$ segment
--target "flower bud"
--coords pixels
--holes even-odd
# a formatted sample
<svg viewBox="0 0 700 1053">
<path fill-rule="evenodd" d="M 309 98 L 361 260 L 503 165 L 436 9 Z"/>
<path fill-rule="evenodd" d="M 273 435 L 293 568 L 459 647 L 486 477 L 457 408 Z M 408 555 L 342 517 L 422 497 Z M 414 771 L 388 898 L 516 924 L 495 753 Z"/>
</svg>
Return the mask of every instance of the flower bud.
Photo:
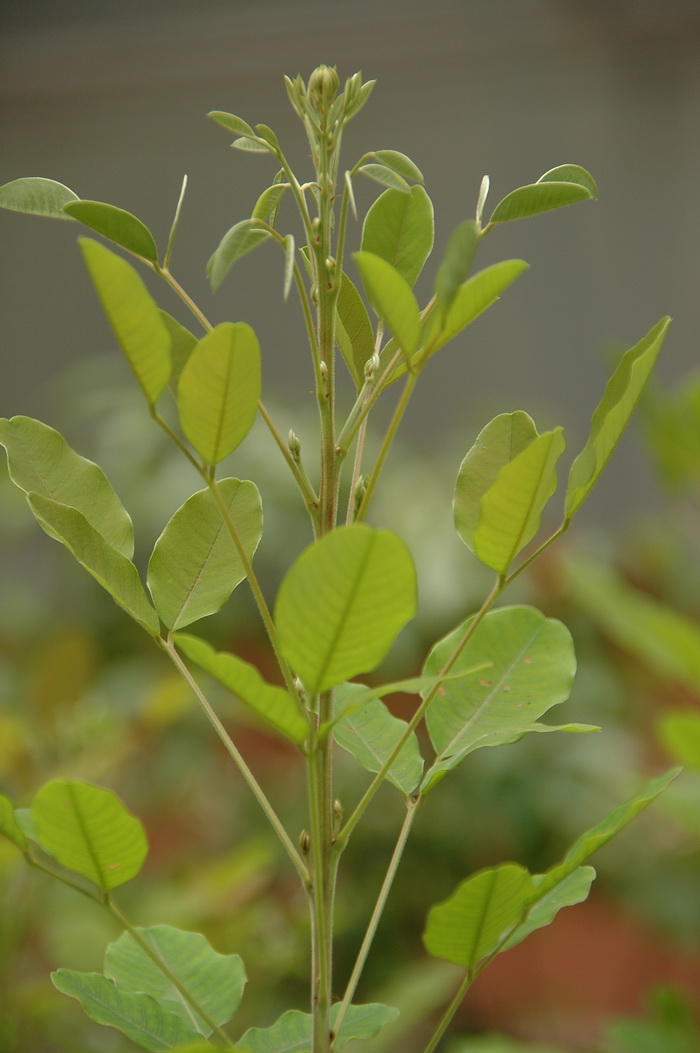
<svg viewBox="0 0 700 1053">
<path fill-rule="evenodd" d="M 339 80 L 336 68 L 325 65 L 321 65 L 314 70 L 309 79 L 308 86 L 308 92 L 318 110 L 327 109 L 338 91 Z"/>
<path fill-rule="evenodd" d="M 300 456 L 300 441 L 298 437 L 291 428 L 288 435 L 288 447 L 292 456 L 296 460 L 298 460 Z"/>
</svg>

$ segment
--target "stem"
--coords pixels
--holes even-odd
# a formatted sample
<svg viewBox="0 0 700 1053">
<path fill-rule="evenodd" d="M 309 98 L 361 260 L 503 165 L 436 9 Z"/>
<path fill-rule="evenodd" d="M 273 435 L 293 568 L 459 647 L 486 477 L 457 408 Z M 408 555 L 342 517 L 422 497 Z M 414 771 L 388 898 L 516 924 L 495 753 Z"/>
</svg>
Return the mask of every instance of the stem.
<svg viewBox="0 0 700 1053">
<path fill-rule="evenodd" d="M 422 1053 L 432 1053 L 442 1038 L 468 991 L 473 981 L 473 977 L 470 972 L 467 972 L 464 979 L 443 1015 L 436 1029 Z"/>
<path fill-rule="evenodd" d="M 396 406 L 384 438 L 364 495 L 357 512 L 356 521 L 361 523 L 366 513 L 384 463 L 418 379 L 419 373 L 411 373 L 408 378 L 399 401 Z"/>
<path fill-rule="evenodd" d="M 263 403 L 259 400 L 258 409 L 280 451 L 285 459 L 296 481 L 312 520 L 313 525 L 316 526 L 318 519 L 318 509 L 319 499 L 301 463 L 294 458 L 270 417 Z"/>
<path fill-rule="evenodd" d="M 528 567 L 561 536 L 566 533 L 571 523 L 571 519 L 565 519 L 559 528 L 536 549 L 516 570 L 506 577 L 504 585 L 508 585 Z"/>
<path fill-rule="evenodd" d="M 311 998 L 313 1021 L 313 1049 L 319 1051 L 328 1049 L 330 1030 L 330 1011 L 332 992 L 332 975 L 334 872 L 332 864 L 332 842 L 333 838 L 331 805 L 332 795 L 331 737 L 327 735 L 317 741 L 308 758 L 308 780 L 311 835 L 312 877 L 312 960 L 313 964 Z M 319 702 L 319 710 L 326 707 Z"/>
</svg>

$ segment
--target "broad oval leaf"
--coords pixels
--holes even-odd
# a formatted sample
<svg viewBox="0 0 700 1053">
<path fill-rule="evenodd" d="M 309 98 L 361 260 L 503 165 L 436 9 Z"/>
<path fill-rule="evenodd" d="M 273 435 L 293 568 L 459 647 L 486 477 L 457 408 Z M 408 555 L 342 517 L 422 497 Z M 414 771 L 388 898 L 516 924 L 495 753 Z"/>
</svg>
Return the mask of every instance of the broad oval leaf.
<svg viewBox="0 0 700 1053">
<path fill-rule="evenodd" d="M 428 351 L 432 354 L 452 339 L 498 300 L 500 296 L 529 266 L 525 261 L 514 259 L 494 264 L 478 272 L 461 285 L 457 291 L 449 309 L 443 317 L 438 314 L 433 316 L 435 320 L 429 328 L 427 342 Z"/>
<path fill-rule="evenodd" d="M 228 599 L 234 589 L 246 576 L 245 565 L 222 511 L 211 490 L 207 488 L 192 495 L 174 514 L 157 540 L 149 562 L 147 583 L 157 611 L 168 628 L 176 630 L 219 610 Z M 262 536 L 262 506 L 259 492 L 252 482 L 229 478 L 217 482 L 218 491 L 247 560 L 251 560 Z"/>
<path fill-rule="evenodd" d="M 105 541 L 128 559 L 132 557 L 134 548 L 133 529 L 130 517 L 100 467 L 76 453 L 58 432 L 39 421 L 23 416 L 16 416 L 10 419 L 0 419 L 0 442 L 7 450 L 9 474 L 13 482 L 27 494 L 34 493 L 79 510 Z"/>
<path fill-rule="evenodd" d="M 312 1038 L 312 1015 L 296 1010 L 286 1012 L 269 1028 L 249 1028 L 237 1043 L 237 1048 L 246 1053 L 310 1053 Z M 398 1010 L 376 1003 L 349 1006 L 335 1043 L 339 1049 L 351 1041 L 372 1039 L 382 1027 L 396 1019 Z M 339 1002 L 331 1008 L 331 1025 L 337 1017 L 340 1007 Z"/>
<path fill-rule="evenodd" d="M 154 1053 L 160 1053 L 196 1039 L 199 1033 L 192 1024 L 185 1024 L 180 1017 L 166 1010 L 148 994 L 122 991 L 100 973 L 85 973 L 67 969 L 59 969 L 51 974 L 52 983 L 59 991 L 78 1000 L 88 1017 L 98 1023 L 116 1028 L 139 1046 Z"/>
<path fill-rule="evenodd" d="M 589 438 L 584 448 L 574 461 L 570 471 L 566 499 L 566 517 L 570 520 L 593 488 L 617 444 L 630 418 L 653 367 L 666 335 L 671 320 L 667 315 L 657 323 L 640 342 L 626 352 L 608 383 L 601 401 L 593 415 Z"/>
<path fill-rule="evenodd" d="M 361 249 L 379 256 L 395 267 L 410 286 L 414 285 L 433 247 L 434 233 L 433 204 L 422 186 L 413 186 L 409 194 L 393 190 L 387 190 L 376 200 L 367 213 L 363 227 Z"/>
<path fill-rule="evenodd" d="M 418 304 L 409 284 L 393 266 L 379 256 L 364 251 L 355 254 L 354 259 L 359 270 L 370 302 L 380 318 L 388 323 L 399 345 L 407 357 L 412 356 L 418 349 L 421 333 L 421 322 Z"/>
<path fill-rule="evenodd" d="M 439 308 L 443 314 L 448 312 L 460 288 L 464 283 L 471 266 L 479 241 L 480 231 L 476 221 L 470 219 L 460 224 L 451 234 L 443 259 L 436 276 L 436 297 Z"/>
<path fill-rule="evenodd" d="M 535 723 L 542 714 L 568 698 L 574 678 L 576 663 L 572 640 L 567 628 L 560 621 L 545 618 L 538 610 L 525 606 L 504 607 L 488 613 L 477 628 L 428 708 L 426 719 L 428 730 L 437 758 L 424 780 L 425 790 L 476 749 L 514 742 L 530 731 L 545 730 L 548 726 Z M 424 673 L 435 677 L 444 668 L 474 619 L 469 619 L 436 644 L 425 663 Z M 473 666 L 482 664 L 489 666 L 479 678 L 472 675 Z"/>
<path fill-rule="evenodd" d="M 384 186 L 406 194 L 410 193 L 410 188 L 406 180 L 393 169 L 382 164 L 372 163 L 368 163 L 361 166 L 358 171 L 362 173 L 374 181 Z"/>
<path fill-rule="evenodd" d="M 64 210 L 64 205 L 80 199 L 73 191 L 59 182 L 42 177 L 23 177 L 7 183 L 0 187 L 0 207 L 10 210 L 64 220 L 71 219 Z"/>
<path fill-rule="evenodd" d="M 234 148 L 248 152 L 269 154 L 271 152 L 268 144 L 256 138 L 252 139 L 245 136 L 237 139 L 230 145 Z"/>
<path fill-rule="evenodd" d="M 420 184 L 424 183 L 424 178 L 420 170 L 410 158 L 402 152 L 394 150 L 380 150 L 373 152 L 373 156 L 384 165 L 390 168 L 405 179 L 413 181 Z"/>
<path fill-rule="evenodd" d="M 313 696 L 376 667 L 385 656 L 401 628 L 416 612 L 416 575 L 410 553 L 401 539 L 386 531 L 374 530 L 363 524 L 354 524 L 334 531 L 313 544 L 300 555 L 283 580 L 277 598 L 275 615 L 280 649 Z"/>
<path fill-rule="evenodd" d="M 288 188 L 289 183 L 274 183 L 261 194 L 258 199 L 251 215 L 251 219 L 255 219 L 273 225 L 274 221 L 280 201 L 283 195 Z"/>
<path fill-rule="evenodd" d="M 337 315 L 336 337 L 344 359 L 352 376 L 358 390 L 362 387 L 364 380 L 364 369 L 365 365 L 374 352 L 374 336 L 371 322 L 362 298 L 354 285 L 343 271 L 340 288 L 336 305 Z"/>
<path fill-rule="evenodd" d="M 518 188 L 502 199 L 495 208 L 489 220 L 489 226 L 522 218 L 559 208 L 579 201 L 592 199 L 593 195 L 588 187 L 577 183 L 547 180 Z"/>
<path fill-rule="evenodd" d="M 261 372 L 259 344 L 253 329 L 244 322 L 221 324 L 203 337 L 192 351 L 182 371 L 178 388 L 178 408 L 182 431 L 207 465 L 215 465 L 231 453 L 243 440 L 254 423 L 261 391 Z"/>
<path fill-rule="evenodd" d="M 551 182 L 562 182 L 578 184 L 588 190 L 592 198 L 597 199 L 598 195 L 598 186 L 591 173 L 579 165 L 571 164 L 564 164 L 547 171 L 538 179 L 536 183 Z"/>
<path fill-rule="evenodd" d="M 28 850 L 28 845 L 27 838 L 17 822 L 15 815 L 15 811 L 11 801 L 0 793 L 0 833 L 14 844 L 21 852 L 26 853 Z"/>
<path fill-rule="evenodd" d="M 177 647 L 190 659 L 241 699 L 259 716 L 284 736 L 300 746 L 308 736 L 309 726 L 298 699 L 293 699 L 284 688 L 266 683 L 255 666 L 230 653 L 218 652 L 203 639 L 184 633 L 177 633 L 175 640 Z"/>
<path fill-rule="evenodd" d="M 98 242 L 82 237 L 79 242 L 91 277 L 108 320 L 146 398 L 153 406 L 171 377 L 170 338 L 157 306 L 137 273 L 129 263 Z"/>
<path fill-rule="evenodd" d="M 255 133 L 250 125 L 241 118 L 235 115 L 222 111 L 211 111 L 206 115 L 215 121 L 232 133 L 238 136 L 248 136 L 255 139 Z"/>
<path fill-rule="evenodd" d="M 104 892 L 117 888 L 135 877 L 141 869 L 148 850 L 148 844 L 141 822 L 129 812 L 113 792 L 84 782 L 65 780 L 52 780 L 39 791 L 31 805 L 37 842 L 64 867 L 88 879 Z"/>
<path fill-rule="evenodd" d="M 217 1026 L 227 1023 L 235 1014 L 240 1003 L 247 976 L 241 958 L 235 954 L 224 955 L 217 952 L 202 934 L 162 924 L 134 929 Z M 155 999 L 161 1007 L 179 1017 L 183 1023 L 206 1035 L 211 1034 L 212 1028 L 190 1005 L 177 988 L 128 931 L 124 933 L 117 940 L 109 945 L 105 954 L 104 975 L 123 992 L 144 993 Z"/>
<path fill-rule="evenodd" d="M 152 234 L 142 221 L 127 211 L 107 203 L 82 199 L 77 201 L 67 203 L 63 209 L 68 215 L 132 253 L 152 263 L 158 263 L 158 251 Z"/>
<path fill-rule="evenodd" d="M 369 772 L 379 772 L 390 757 L 407 728 L 406 722 L 393 716 L 385 704 L 378 698 L 372 699 L 359 708 L 353 707 L 353 700 L 366 694 L 367 689 L 361 685 L 345 684 L 336 691 L 336 709 L 341 712 L 349 707 L 349 711 L 334 724 L 333 733 L 336 742 L 353 756 Z M 423 762 L 416 735 L 412 734 L 404 745 L 385 777 L 404 794 L 410 794 L 419 783 L 423 772 Z"/>
<path fill-rule="evenodd" d="M 473 538 L 479 523 L 482 499 L 494 483 L 500 470 L 532 442 L 538 435 L 534 422 L 523 410 L 498 415 L 483 428 L 460 466 L 456 483 L 453 506 L 455 526 L 460 537 L 467 547 L 474 551 Z"/>
<path fill-rule="evenodd" d="M 259 219 L 254 218 L 241 221 L 229 229 L 207 263 L 206 271 L 213 292 L 218 289 L 233 263 L 240 259 L 270 237 L 269 233 L 259 227 Z"/>
<path fill-rule="evenodd" d="M 79 510 L 30 492 L 27 497 L 30 507 L 39 524 L 49 536 L 61 542 L 122 608 L 144 628 L 156 637 L 160 635 L 160 626 L 156 612 L 149 602 L 135 566 L 130 560 L 108 543 Z"/>
<path fill-rule="evenodd" d="M 432 956 L 453 962 L 471 971 L 484 957 L 494 952 L 516 927 L 523 917 L 535 890 L 530 873 L 519 865 L 510 863 L 480 871 L 462 883 L 448 899 L 432 908 L 429 913 L 423 939 L 426 949 Z"/>
</svg>

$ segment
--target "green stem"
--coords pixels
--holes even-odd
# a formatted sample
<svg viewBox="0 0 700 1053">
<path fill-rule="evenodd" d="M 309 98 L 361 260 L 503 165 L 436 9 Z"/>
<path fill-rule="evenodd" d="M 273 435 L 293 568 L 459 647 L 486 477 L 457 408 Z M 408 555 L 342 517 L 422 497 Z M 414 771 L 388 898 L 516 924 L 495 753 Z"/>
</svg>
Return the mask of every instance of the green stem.
<svg viewBox="0 0 700 1053">
<path fill-rule="evenodd" d="M 517 577 L 548 549 L 554 542 L 567 532 L 571 523 L 571 519 L 565 519 L 559 528 L 548 538 L 514 571 L 505 578 L 505 585 L 509 584 Z"/>
<path fill-rule="evenodd" d="M 316 525 L 318 518 L 318 509 L 319 499 L 300 461 L 294 458 L 270 417 L 261 400 L 258 404 L 258 411 L 267 425 L 274 440 L 287 463 L 296 481 L 312 520 L 313 525 Z"/>
<path fill-rule="evenodd" d="M 333 836 L 331 803 L 332 799 L 331 776 L 331 736 L 325 736 L 316 742 L 308 757 L 308 780 L 311 833 L 312 883 L 312 978 L 311 1001 L 313 1020 L 313 1045 L 314 1053 L 328 1049 L 330 1030 L 330 1013 L 332 990 L 333 907 L 334 896 L 333 885 L 334 869 L 332 863 Z M 327 708 L 319 699 L 319 712 Z"/>
<path fill-rule="evenodd" d="M 465 997 L 473 981 L 473 977 L 471 973 L 467 972 L 455 995 L 445 1011 L 428 1043 L 422 1053 L 433 1053 L 444 1034 Z"/>
<path fill-rule="evenodd" d="M 410 373 L 385 435 L 376 461 L 368 482 L 367 488 L 357 511 L 356 521 L 361 523 L 366 513 L 383 466 L 418 379 L 419 373 Z"/>
</svg>

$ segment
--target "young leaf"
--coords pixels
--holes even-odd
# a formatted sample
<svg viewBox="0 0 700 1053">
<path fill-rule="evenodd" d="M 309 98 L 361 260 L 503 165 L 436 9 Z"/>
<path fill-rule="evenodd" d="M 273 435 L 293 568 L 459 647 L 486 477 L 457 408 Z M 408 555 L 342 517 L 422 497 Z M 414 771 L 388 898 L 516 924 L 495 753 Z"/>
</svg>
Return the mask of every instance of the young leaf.
<svg viewBox="0 0 700 1053">
<path fill-rule="evenodd" d="M 275 617 L 280 649 L 313 696 L 361 673 L 374 669 L 384 657 L 401 628 L 414 615 L 416 603 L 415 569 L 408 549 L 398 537 L 385 531 L 374 530 L 363 524 L 356 524 L 333 531 L 306 549 L 292 566 L 283 580 L 277 597 Z"/>
<path fill-rule="evenodd" d="M 495 208 L 489 220 L 489 226 L 514 220 L 549 211 L 583 200 L 589 200 L 594 197 L 589 188 L 579 183 L 546 180 L 518 188 L 502 199 Z"/>
<path fill-rule="evenodd" d="M 215 951 L 203 935 L 162 924 L 135 930 L 149 945 L 173 975 L 206 1012 L 217 1026 L 227 1023 L 237 1011 L 246 981 L 245 969 L 241 958 L 235 954 L 224 955 Z M 124 932 L 117 940 L 109 945 L 105 954 L 104 975 L 123 992 L 140 992 L 151 996 L 164 1009 L 180 1018 L 183 1024 L 194 1028 L 202 1034 L 209 1035 L 212 1029 L 191 1007 L 178 990 L 129 932 Z"/>
<path fill-rule="evenodd" d="M 109 204 L 83 199 L 65 204 L 64 210 L 68 215 L 132 253 L 152 263 L 158 263 L 158 252 L 153 236 L 147 227 L 136 217 L 127 211 Z"/>
<path fill-rule="evenodd" d="M 454 520 L 458 534 L 467 547 L 474 551 L 474 536 L 479 523 L 482 499 L 495 482 L 500 470 L 524 449 L 532 443 L 538 434 L 534 423 L 527 413 L 520 411 L 498 415 L 482 429 L 460 466 L 454 494 Z"/>
<path fill-rule="evenodd" d="M 271 153 L 270 148 L 267 144 L 257 139 L 251 139 L 246 136 L 237 139 L 230 145 L 234 148 L 248 152 L 261 153 Z"/>
<path fill-rule="evenodd" d="M 26 495 L 30 507 L 39 524 L 49 536 L 61 542 L 126 612 L 151 634 L 158 636 L 160 629 L 157 615 L 147 598 L 136 568 L 132 562 L 109 544 L 80 511 L 37 494 Z"/>
<path fill-rule="evenodd" d="M 238 1048 L 246 1053 L 310 1053 L 312 1037 L 312 1015 L 296 1010 L 286 1012 L 269 1028 L 252 1028 L 245 1032 L 237 1044 Z M 398 1017 L 398 1010 L 379 1004 L 349 1005 L 335 1044 L 339 1049 L 351 1041 L 372 1039 L 380 1029 Z M 331 1010 L 331 1026 L 337 1016 L 340 1007 L 337 1003 Z"/>
<path fill-rule="evenodd" d="M 450 897 L 430 910 L 423 939 L 426 949 L 431 955 L 460 965 L 471 972 L 481 959 L 494 952 L 505 938 L 518 924 L 527 910 L 534 888 L 531 875 L 521 866 L 509 863 L 481 871 L 463 882 Z"/>
<path fill-rule="evenodd" d="M 407 282 L 393 266 L 380 257 L 368 252 L 359 252 L 353 256 L 360 272 L 368 298 L 379 316 L 389 324 L 399 345 L 407 357 L 412 356 L 418 349 L 421 333 L 421 324 L 419 308 L 413 292 Z"/>
<path fill-rule="evenodd" d="M 7 450 L 9 474 L 13 482 L 27 494 L 34 493 L 79 510 L 105 541 L 128 559 L 132 558 L 134 546 L 132 521 L 100 467 L 71 449 L 59 432 L 30 417 L 16 416 L 9 420 L 0 418 L 0 442 Z"/>
<path fill-rule="evenodd" d="M 451 234 L 444 257 L 436 275 L 436 297 L 438 305 L 443 315 L 448 312 L 460 288 L 467 278 L 479 241 L 479 227 L 475 220 L 469 220 L 460 224 Z"/>
<path fill-rule="evenodd" d="M 104 893 L 123 885 L 139 874 L 148 850 L 148 844 L 141 822 L 128 812 L 117 796 L 111 791 L 82 782 L 57 779 L 47 783 L 37 794 L 31 807 L 38 844 L 64 867 L 90 880 Z"/>
<path fill-rule="evenodd" d="M 170 380 L 172 387 L 176 391 L 182 371 L 189 357 L 197 342 L 197 338 L 185 327 L 179 321 L 163 310 L 159 309 L 159 314 L 168 332 L 170 339 L 170 350 L 172 366 Z"/>
<path fill-rule="evenodd" d="M 590 492 L 597 481 L 625 429 L 655 362 L 664 340 L 671 320 L 665 316 L 646 335 L 640 342 L 626 352 L 607 385 L 602 399 L 593 415 L 589 439 L 571 467 L 566 496 L 566 518 L 571 519 Z"/>
<path fill-rule="evenodd" d="M 580 166 L 573 164 L 566 164 L 555 167 L 544 174 L 537 180 L 537 183 L 552 182 L 563 182 L 577 184 L 587 189 L 592 198 L 597 199 L 598 195 L 598 188 L 596 182 L 590 173 L 585 169 Z"/>
<path fill-rule="evenodd" d="M 351 706 L 351 711 L 340 718 L 333 728 L 333 734 L 337 744 L 352 754 L 365 769 L 371 772 L 379 772 L 389 758 L 406 729 L 406 722 L 393 716 L 384 703 L 377 698 L 366 703 L 360 709 L 353 707 L 353 700 L 365 694 L 366 690 L 362 685 L 345 684 L 336 691 L 336 709 L 341 712 Z M 410 794 L 420 782 L 423 770 L 423 762 L 415 734 L 413 734 L 403 747 L 387 774 L 386 778 L 404 794 Z"/>
<path fill-rule="evenodd" d="M 200 638 L 184 633 L 176 633 L 175 640 L 177 647 L 191 660 L 235 694 L 259 716 L 284 736 L 301 745 L 308 736 L 309 726 L 298 701 L 292 698 L 284 688 L 266 683 L 255 666 L 230 653 L 216 652 L 212 646 Z"/>
<path fill-rule="evenodd" d="M 406 155 L 398 151 L 392 150 L 380 150 L 373 152 L 373 156 L 384 165 L 390 168 L 396 173 L 405 179 L 421 184 L 425 181 L 421 172 L 411 159 Z"/>
<path fill-rule="evenodd" d="M 488 175 L 484 175 L 481 182 L 477 202 L 475 215 L 477 223 L 481 225 L 484 209 L 490 186 L 490 179 Z"/>
<path fill-rule="evenodd" d="M 163 264 L 165 270 L 169 267 L 180 220 L 181 212 L 187 187 L 187 175 L 184 175 L 178 200 L 173 220 L 169 234 Z"/>
<path fill-rule="evenodd" d="M 285 261 L 283 291 L 283 299 L 287 301 L 294 277 L 295 251 L 295 243 L 293 235 L 289 234 L 285 237 Z"/>
<path fill-rule="evenodd" d="M 479 522 L 473 537 L 474 550 L 480 561 L 503 575 L 516 556 L 534 536 L 539 528 L 542 510 L 556 488 L 556 463 L 565 446 L 562 429 L 558 428 L 540 435 L 501 468 L 494 482 L 482 498 Z"/>
<path fill-rule="evenodd" d="M 0 794 L 0 833 L 14 844 L 23 853 L 28 852 L 28 845 L 27 838 L 17 822 L 13 806 L 10 800 L 5 796 Z"/>
<path fill-rule="evenodd" d="M 258 199 L 251 215 L 251 219 L 257 220 L 274 225 L 274 221 L 280 201 L 283 195 L 288 188 L 289 184 L 285 183 L 274 183 L 263 192 Z"/>
<path fill-rule="evenodd" d="M 183 369 L 178 388 L 178 405 L 181 427 L 188 440 L 208 465 L 215 465 L 231 453 L 243 440 L 254 423 L 261 389 L 260 351 L 256 335 L 248 324 L 240 322 L 221 324 L 203 337 L 192 351 Z"/>
<path fill-rule="evenodd" d="M 211 111 L 206 115 L 234 134 L 240 136 L 255 138 L 255 134 L 251 126 L 240 117 L 221 111 Z"/>
<path fill-rule="evenodd" d="M 129 263 L 98 242 L 82 237 L 79 242 L 91 277 L 109 322 L 145 396 L 151 405 L 155 404 L 170 377 L 170 339 L 157 307 L 138 274 Z"/>
<path fill-rule="evenodd" d="M 353 283 L 343 271 L 336 307 L 337 315 L 336 337 L 345 361 L 359 392 L 364 382 L 364 366 L 374 352 L 374 337 L 371 323 L 362 298 Z"/>
<path fill-rule="evenodd" d="M 428 332 L 427 344 L 431 354 L 438 350 L 474 321 L 477 317 L 498 300 L 507 287 L 530 266 L 522 260 L 506 260 L 488 267 L 476 273 L 459 287 L 447 313 L 442 317 L 438 314 L 433 316 L 435 320 Z"/>
<path fill-rule="evenodd" d="M 406 194 L 410 193 L 410 189 L 409 185 L 401 175 L 398 175 L 394 169 L 381 164 L 369 163 L 361 166 L 358 170 L 374 181 L 384 186 Z"/>
<path fill-rule="evenodd" d="M 191 1041 L 199 1037 L 199 1033 L 192 1024 L 185 1024 L 181 1018 L 163 1008 L 157 1001 L 147 994 L 122 991 L 100 973 L 84 973 L 66 969 L 59 969 L 51 974 L 52 983 L 59 991 L 78 1000 L 88 1017 L 98 1023 L 116 1028 L 139 1046 L 155 1053 L 170 1050 L 176 1045 Z"/>
<path fill-rule="evenodd" d="M 176 630 L 218 611 L 228 599 L 233 590 L 246 576 L 246 569 L 219 507 L 211 491 L 207 488 L 192 495 L 174 514 L 156 542 L 148 567 L 148 585 L 157 611 L 168 628 Z M 229 478 L 216 483 L 220 496 L 234 525 L 246 556 L 251 561 L 262 533 L 262 508 L 259 491 L 252 482 Z"/>
<path fill-rule="evenodd" d="M 276 135 L 270 127 L 264 124 L 260 123 L 255 125 L 255 132 L 258 137 L 262 139 L 271 147 L 274 152 L 278 151 L 279 147 L 279 143 Z"/>
<path fill-rule="evenodd" d="M 409 194 L 393 190 L 387 190 L 376 200 L 367 213 L 363 227 L 361 246 L 362 250 L 381 257 L 398 271 L 410 286 L 414 285 L 432 249 L 434 237 L 434 220 L 432 203 L 422 186 L 413 186 Z"/>
<path fill-rule="evenodd" d="M 480 748 L 515 742 L 526 733 L 552 730 L 551 726 L 534 723 L 550 708 L 566 700 L 571 690 L 576 664 L 571 635 L 561 622 L 547 618 L 534 608 L 514 605 L 487 613 L 427 710 L 427 728 L 438 758 L 423 781 L 426 790 L 473 751 Z M 473 620 L 469 619 L 437 643 L 425 661 L 425 675 L 438 675 Z M 473 665 L 490 664 L 480 678 L 470 675 Z M 470 672 L 460 679 L 461 671 Z"/>
<path fill-rule="evenodd" d="M 242 220 L 230 228 L 207 263 L 206 271 L 213 292 L 218 289 L 233 263 L 240 259 L 270 237 L 269 233 L 264 230 L 259 229 L 259 222 L 257 218 Z"/>
<path fill-rule="evenodd" d="M 9 182 L 0 187 L 0 207 L 10 210 L 36 215 L 66 220 L 71 218 L 64 210 L 64 206 L 70 202 L 79 200 L 78 196 L 66 186 L 53 180 L 41 177 L 24 177 Z"/>
</svg>

